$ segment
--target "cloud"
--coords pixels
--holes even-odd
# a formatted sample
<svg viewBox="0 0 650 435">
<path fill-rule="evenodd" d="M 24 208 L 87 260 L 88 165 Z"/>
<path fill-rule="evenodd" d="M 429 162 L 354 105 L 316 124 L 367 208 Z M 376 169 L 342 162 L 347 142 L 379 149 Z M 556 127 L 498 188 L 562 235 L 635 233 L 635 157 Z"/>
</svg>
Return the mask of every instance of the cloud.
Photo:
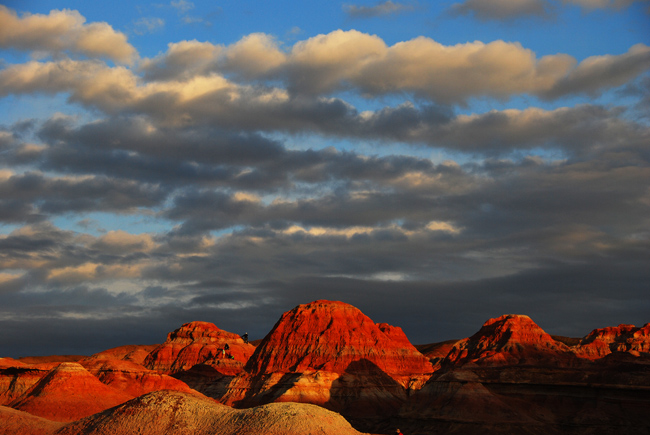
<svg viewBox="0 0 650 435">
<path fill-rule="evenodd" d="M 647 0 L 562 0 L 563 3 L 568 4 L 572 4 L 577 5 L 585 9 L 589 10 L 604 9 L 609 8 L 616 9 L 620 9 L 628 7 L 636 2 L 647 2 Z"/>
<path fill-rule="evenodd" d="M 127 64 L 131 64 L 137 56 L 135 48 L 127 42 L 127 38 L 123 33 L 117 32 L 107 23 L 101 22 L 85 24 L 85 19 L 78 11 L 66 10 L 52 10 L 49 15 L 35 14 L 24 14 L 20 18 L 15 12 L 4 6 L 0 5 L 0 47 L 34 51 L 68 52 L 81 54 L 91 57 L 106 57 L 115 61 Z"/>
<path fill-rule="evenodd" d="M 194 9 L 195 6 L 193 2 L 191 2 L 184 0 L 173 0 L 170 4 L 173 8 L 177 9 L 180 13 L 185 13 L 189 11 L 190 10 Z"/>
<path fill-rule="evenodd" d="M 134 32 L 139 35 L 143 35 L 147 33 L 153 33 L 163 28 L 166 22 L 162 19 L 157 17 L 143 17 L 134 22 Z"/>
<path fill-rule="evenodd" d="M 456 3 L 450 7 L 450 12 L 454 15 L 466 15 L 471 14 L 476 18 L 483 21 L 490 20 L 511 20 L 527 16 L 548 17 L 552 15 L 552 3 L 546 0 L 467 0 L 462 3 Z"/>
<path fill-rule="evenodd" d="M 140 65 L 140 69 L 144 74 L 144 79 L 148 81 L 155 81 L 175 79 L 187 79 L 197 75 L 206 75 L 213 69 L 218 55 L 222 51 L 223 47 L 212 44 L 208 42 L 201 42 L 193 40 L 169 44 L 167 52 L 152 59 L 144 59 Z"/>
<path fill-rule="evenodd" d="M 549 89 L 541 93 L 543 97 L 552 99 L 562 95 L 585 93 L 586 94 L 597 94 L 604 89 L 618 87 L 630 81 L 644 72 L 650 70 L 650 47 L 644 44 L 636 44 L 630 48 L 628 52 L 620 55 L 605 55 L 588 57 L 557 82 Z"/>
<path fill-rule="evenodd" d="M 224 48 L 194 41 L 171 45 L 167 54 L 145 62 L 142 68 L 148 81 L 144 82 L 132 71 L 123 67 L 110 67 L 100 62 L 67 60 L 10 65 L 0 72 L 0 95 L 31 93 L 70 93 L 70 100 L 99 108 L 109 113 L 128 110 L 163 118 L 172 123 L 213 122 L 218 119 L 239 127 L 252 124 L 256 118 L 266 119 L 276 113 L 275 124 L 295 125 L 296 118 L 326 108 L 342 115 L 352 107 L 336 98 L 312 98 L 346 89 L 355 90 L 368 98 L 407 93 L 439 104 L 465 104 L 469 99 L 483 96 L 501 99 L 528 94 L 550 99 L 582 93 L 594 94 L 632 80 L 648 68 L 650 48 L 642 44 L 634 45 L 627 53 L 587 58 L 579 64 L 569 55 L 548 55 L 537 59 L 534 53 L 518 44 L 495 41 L 487 44 L 479 42 L 445 46 L 429 38 L 421 37 L 387 47 L 381 38 L 355 31 L 336 31 L 296 43 L 286 55 L 278 50 L 273 39 L 261 34 L 251 35 L 232 45 Z M 244 83 L 221 74 L 227 72 L 248 80 L 272 80 L 274 85 Z M 278 79 L 286 81 L 287 90 L 277 86 Z M 310 106 L 305 113 L 305 102 Z"/>
<path fill-rule="evenodd" d="M 410 5 L 406 5 L 401 3 L 388 0 L 382 3 L 377 4 L 374 6 L 360 6 L 347 4 L 343 6 L 344 11 L 352 18 L 369 18 L 373 17 L 398 14 L 399 13 L 408 11 L 412 11 L 414 7 Z"/>
<path fill-rule="evenodd" d="M 22 174 L 13 174 L 0 180 L 0 190 L 4 204 L 12 204 L 12 212 L 0 215 L 3 220 L 10 222 L 22 220 L 39 220 L 44 216 L 75 212 L 105 211 L 112 212 L 132 213 L 141 207 L 153 207 L 166 197 L 166 190 L 158 186 L 106 178 L 101 176 L 82 176 L 48 177 L 36 171 Z"/>
</svg>

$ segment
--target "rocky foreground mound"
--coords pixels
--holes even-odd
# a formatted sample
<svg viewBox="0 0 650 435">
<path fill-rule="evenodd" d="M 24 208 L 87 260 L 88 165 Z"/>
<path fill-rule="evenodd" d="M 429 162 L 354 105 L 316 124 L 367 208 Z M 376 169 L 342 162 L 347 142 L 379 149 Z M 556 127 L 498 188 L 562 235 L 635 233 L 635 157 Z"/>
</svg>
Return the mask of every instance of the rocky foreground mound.
<svg viewBox="0 0 650 435">
<path fill-rule="evenodd" d="M 101 413 L 67 425 L 54 433 L 58 435 L 158 435 L 163 434 L 186 435 L 287 435 L 309 435 L 313 434 L 332 435 L 360 435 L 344 418 L 337 414 L 314 405 L 287 403 L 269 404 L 264 406 L 242 410 L 237 410 L 218 404 L 212 400 L 176 391 L 158 391 L 143 396 Z"/>
</svg>

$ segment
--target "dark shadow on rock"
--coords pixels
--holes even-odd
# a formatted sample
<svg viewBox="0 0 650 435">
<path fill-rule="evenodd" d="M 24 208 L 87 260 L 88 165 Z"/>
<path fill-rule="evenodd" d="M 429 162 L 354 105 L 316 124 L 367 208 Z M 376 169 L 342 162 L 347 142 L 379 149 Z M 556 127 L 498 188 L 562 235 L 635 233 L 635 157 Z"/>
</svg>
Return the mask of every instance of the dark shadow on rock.
<svg viewBox="0 0 650 435">
<path fill-rule="evenodd" d="M 301 376 L 301 373 L 286 373 L 268 389 L 265 385 L 271 378 L 273 374 L 260 374 L 252 376 L 250 384 L 250 388 L 246 392 L 243 398 L 233 403 L 233 407 L 240 408 L 247 408 L 266 404 L 274 402 L 292 388 Z"/>
<path fill-rule="evenodd" d="M 333 382 L 330 391 L 330 399 L 324 406 L 329 409 L 340 413 L 346 417 L 355 418 L 385 418 L 395 414 L 401 405 L 406 401 L 407 393 L 405 388 L 372 362 L 366 359 L 361 359 L 350 363 L 341 376 Z"/>
<path fill-rule="evenodd" d="M 228 376 L 223 374 L 210 365 L 204 364 L 198 364 L 187 370 L 174 373 L 171 376 L 183 382 L 193 389 L 209 397 L 216 399 L 220 399 L 225 393 L 234 376 Z"/>
</svg>

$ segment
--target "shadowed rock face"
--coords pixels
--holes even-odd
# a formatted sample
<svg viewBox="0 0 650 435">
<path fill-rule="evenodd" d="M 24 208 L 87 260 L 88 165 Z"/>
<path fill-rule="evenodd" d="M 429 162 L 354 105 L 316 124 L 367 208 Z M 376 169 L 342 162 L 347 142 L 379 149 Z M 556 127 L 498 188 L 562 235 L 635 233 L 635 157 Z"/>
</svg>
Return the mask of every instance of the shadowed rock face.
<svg viewBox="0 0 650 435">
<path fill-rule="evenodd" d="M 34 415 L 57 421 L 73 421 L 88 416 L 124 402 L 133 398 L 133 396 L 125 392 L 114 389 L 102 383 L 82 366 L 76 363 L 62 363 L 35 384 L 23 395 L 10 404 L 12 408 L 28 412 Z"/>
<path fill-rule="evenodd" d="M 196 322 L 185 323 L 178 329 L 168 334 L 166 342 L 155 348 L 145 359 L 143 366 L 167 374 L 185 371 L 198 364 L 209 365 L 223 375 L 235 375 L 241 372 L 245 363 L 253 353 L 254 349 L 252 345 L 245 343 L 239 335 L 221 330 L 210 322 Z M 226 344 L 230 347 L 224 354 L 223 350 Z M 227 357 L 232 354 L 233 360 Z"/>
</svg>

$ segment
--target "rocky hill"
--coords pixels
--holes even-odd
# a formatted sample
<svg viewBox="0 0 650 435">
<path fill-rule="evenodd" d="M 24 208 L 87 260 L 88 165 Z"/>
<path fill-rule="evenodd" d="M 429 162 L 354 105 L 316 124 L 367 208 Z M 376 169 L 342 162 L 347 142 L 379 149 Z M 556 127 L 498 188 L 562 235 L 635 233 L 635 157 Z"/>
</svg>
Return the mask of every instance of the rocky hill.
<svg viewBox="0 0 650 435">
<path fill-rule="evenodd" d="M 229 405 L 244 406 L 279 401 L 314 403 L 347 415 L 363 416 L 394 413 L 405 400 L 409 391 L 422 385 L 433 373 L 433 365 L 408 340 L 400 328 L 375 323 L 354 306 L 340 302 L 316 301 L 309 304 L 301 305 L 283 314 L 272 330 L 259 345 L 245 367 L 245 372 L 233 380 L 220 400 Z"/>
<path fill-rule="evenodd" d="M 124 402 L 132 398 L 130 394 L 110 387 L 103 383 L 78 363 L 61 363 L 36 383 L 19 398 L 9 404 L 12 408 L 54 421 L 73 421 L 88 416 Z"/>
<path fill-rule="evenodd" d="M 245 364 L 254 351 L 254 347 L 243 340 L 239 335 L 222 330 L 212 323 L 195 321 L 185 324 L 169 334 L 166 341 L 152 350 L 145 358 L 143 364 L 147 368 L 168 374 L 177 373 L 187 370 L 199 364 L 210 366 L 223 375 L 235 375 L 241 372 Z"/>
</svg>

